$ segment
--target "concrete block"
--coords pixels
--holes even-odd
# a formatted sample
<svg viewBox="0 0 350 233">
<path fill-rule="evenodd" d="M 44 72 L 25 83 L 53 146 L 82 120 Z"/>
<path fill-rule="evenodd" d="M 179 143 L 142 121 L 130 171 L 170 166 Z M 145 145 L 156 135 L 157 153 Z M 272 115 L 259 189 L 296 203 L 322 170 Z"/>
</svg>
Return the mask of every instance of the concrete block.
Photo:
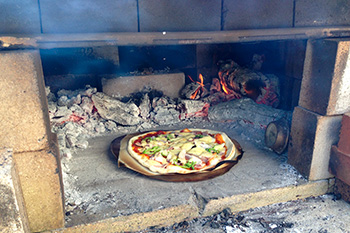
<svg viewBox="0 0 350 233">
<path fill-rule="evenodd" d="M 40 23 L 40 19 L 38 1 L 26 0 L 13 0 L 9 1 L 1 1 L 0 27 L 0 34 L 36 34 L 41 32 Z"/>
<path fill-rule="evenodd" d="M 350 185 L 347 184 L 340 180 L 341 179 L 336 179 L 335 184 L 335 188 L 334 192 L 336 195 L 340 195 L 342 199 L 350 203 Z"/>
<path fill-rule="evenodd" d="M 32 152 L 14 153 L 14 158 L 22 192 L 31 231 L 34 232 L 40 232 L 46 230 L 56 229 L 64 226 L 63 193 L 61 189 L 61 183 L 57 160 L 56 156 L 51 151 L 41 150 L 43 151 Z"/>
<path fill-rule="evenodd" d="M 331 146 L 339 141 L 339 132 L 341 124 L 341 116 L 323 116 L 298 106 L 294 109 L 291 130 L 288 152 L 288 162 L 292 165 L 304 176 L 311 180 L 327 179 L 333 176 L 328 172 L 328 168 L 330 156 Z"/>
<path fill-rule="evenodd" d="M 305 61 L 304 66 L 304 71 L 301 90 L 300 94 L 299 105 L 300 106 L 323 115 L 332 115 L 343 114 L 346 112 L 350 111 L 350 40 L 330 39 L 324 40 L 312 40 L 308 41 Z"/>
<path fill-rule="evenodd" d="M 221 0 L 167 0 L 166 2 L 161 0 L 150 0 L 146 1 L 139 1 L 140 32 L 144 32 L 159 31 L 159 32 L 166 31 L 211 31 L 220 30 L 221 16 Z"/>
<path fill-rule="evenodd" d="M 185 78 L 184 73 L 165 73 L 163 74 L 142 75 L 138 76 L 123 76 L 115 78 L 102 80 L 102 88 L 104 93 L 111 96 L 118 97 L 129 96 L 130 94 L 138 92 L 147 89 L 153 89 L 157 90 L 162 91 L 164 95 L 175 98 L 179 96 L 179 92 L 183 87 L 185 83 Z"/>
<path fill-rule="evenodd" d="M 23 205 L 23 201 L 21 197 L 21 192 L 18 186 L 18 178 L 15 173 L 14 168 L 15 170 L 13 159 L 13 153 L 11 149 L 5 149 L 1 148 L 0 151 L 0 191 L 1 195 L 0 202 L 0 232 L 16 232 L 20 233 L 25 232 L 29 232 L 29 228 L 27 219 L 25 214 L 25 210 Z"/>
<path fill-rule="evenodd" d="M 1 124 L 0 141 L 0 147 L 6 147 L 13 148 L 14 152 L 29 151 L 33 151 L 42 149 L 48 147 L 50 131 L 50 125 L 47 107 L 47 102 L 44 85 L 44 81 L 39 52 L 37 51 L 4 51 L 0 52 L 0 97 L 1 101 L 0 106 L 0 120 Z"/>
<path fill-rule="evenodd" d="M 341 26 L 350 25 L 350 17 L 349 19 L 350 11 L 350 2 L 342 0 L 320 0 L 316 1 L 310 0 L 296 0 L 295 3 L 295 26 L 298 27 L 310 26 L 314 27 L 321 26 L 330 26 L 332 25 L 337 26 Z"/>
<path fill-rule="evenodd" d="M 329 165 L 330 172 L 337 178 L 341 180 L 347 184 L 350 185 L 350 154 L 346 154 L 339 150 L 337 146 L 333 145 L 331 151 L 331 153 Z"/>
<path fill-rule="evenodd" d="M 342 123 L 340 134 L 340 138 L 338 144 L 338 149 L 342 152 L 347 153 L 345 154 L 350 154 L 350 113 L 347 113 L 343 115 L 342 121 L 341 125 Z"/>
<path fill-rule="evenodd" d="M 60 1 L 40 0 L 42 27 L 43 33 L 87 33 L 110 32 L 138 32 L 137 13 L 137 2 L 133 0 L 123 0 L 119 1 L 107 0 L 96 1 L 92 0 L 66 0 Z"/>
<path fill-rule="evenodd" d="M 282 0 L 284 1 L 276 0 L 251 0 L 245 1 L 233 0 L 224 0 L 223 19 L 223 29 L 226 30 L 245 29 L 268 28 L 274 28 L 293 27 L 293 0 Z"/>
</svg>

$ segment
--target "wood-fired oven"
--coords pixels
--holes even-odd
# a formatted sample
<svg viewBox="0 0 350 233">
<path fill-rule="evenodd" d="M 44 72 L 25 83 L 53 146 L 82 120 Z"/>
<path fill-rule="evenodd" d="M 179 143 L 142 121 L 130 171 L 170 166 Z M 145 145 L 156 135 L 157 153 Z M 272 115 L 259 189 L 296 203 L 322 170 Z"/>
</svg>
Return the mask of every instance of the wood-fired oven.
<svg viewBox="0 0 350 233">
<path fill-rule="evenodd" d="M 18 230 L 42 231 L 63 228 L 87 231 L 93 228 L 114 231 L 129 231 L 160 224 L 167 224 L 189 218 L 209 215 L 229 206 L 233 211 L 325 193 L 333 189 L 334 166 L 331 174 L 328 169 L 332 146 L 337 144 L 343 115 L 350 111 L 350 23 L 349 19 L 350 7 L 349 2 L 323 0 L 318 3 L 306 0 L 262 1 L 237 1 L 217 0 L 213 1 L 179 0 L 68 1 L 58 2 L 41 0 L 35 1 L 1 3 L 0 26 L 0 91 L 1 100 L 0 169 L 8 169 L 9 190 L 18 196 L 11 201 L 16 208 L 14 221 Z M 176 184 L 176 189 L 169 185 L 148 179 L 126 170 L 112 174 L 117 168 L 115 159 L 106 152 L 112 139 L 130 133 L 156 129 L 184 127 L 188 126 L 218 128 L 242 140 L 249 158 L 258 162 L 242 161 L 242 167 L 221 180 L 190 184 Z M 285 118 L 289 132 L 283 149 L 276 154 L 265 144 L 264 135 L 268 124 Z M 269 77 L 268 84 L 255 79 L 234 84 L 231 74 L 235 71 L 250 75 Z M 107 105 L 98 105 L 97 101 L 112 103 L 112 95 L 118 99 L 118 106 L 105 111 Z M 151 213 L 159 218 L 150 223 L 136 220 Z M 263 163 L 270 163 L 278 170 L 270 171 Z M 86 180 L 76 178 L 78 174 L 90 175 Z M 268 178 L 257 179 L 260 169 Z M 234 183 L 226 182 L 230 176 L 236 176 Z M 160 217 L 165 214 L 173 216 L 167 220 Z M 348 179 L 340 179 L 343 190 L 344 185 Z M 265 194 L 270 189 L 276 190 L 274 194 Z M 91 132 L 97 133 L 100 137 L 91 137 Z M 241 109 L 246 108 L 248 112 L 236 113 Z M 170 193 L 176 193 L 177 197 L 166 196 Z M 245 174 L 247 166 L 252 171 Z M 180 94 L 187 87 L 187 92 Z M 242 193 L 237 186 L 242 186 Z M 224 200 L 225 205 L 217 200 Z"/>
</svg>

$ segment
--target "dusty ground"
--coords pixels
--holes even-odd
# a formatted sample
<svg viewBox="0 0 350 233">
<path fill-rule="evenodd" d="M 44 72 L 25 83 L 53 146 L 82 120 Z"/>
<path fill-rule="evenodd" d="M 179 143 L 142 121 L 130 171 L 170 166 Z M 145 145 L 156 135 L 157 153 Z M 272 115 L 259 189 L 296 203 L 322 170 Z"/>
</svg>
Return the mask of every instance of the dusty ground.
<svg viewBox="0 0 350 233">
<path fill-rule="evenodd" d="M 190 220 L 179 223 L 172 226 L 159 228 L 155 227 L 142 231 L 142 233 L 151 232 L 157 233 L 160 232 L 199 232 L 210 233 L 225 232 L 229 233 L 252 232 L 289 232 L 302 233 L 306 232 L 311 233 L 342 233 L 350 232 L 350 204 L 336 198 L 332 195 L 325 195 L 318 197 L 312 197 L 304 200 L 292 201 L 253 209 L 235 214 L 233 214 L 227 209 L 220 213 L 209 217 Z"/>
</svg>

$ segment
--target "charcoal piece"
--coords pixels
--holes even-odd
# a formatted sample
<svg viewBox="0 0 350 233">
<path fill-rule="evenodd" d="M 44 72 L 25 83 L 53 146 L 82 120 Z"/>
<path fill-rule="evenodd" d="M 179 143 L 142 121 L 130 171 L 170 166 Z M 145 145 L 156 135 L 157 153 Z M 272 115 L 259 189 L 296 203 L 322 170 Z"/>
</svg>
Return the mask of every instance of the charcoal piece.
<svg viewBox="0 0 350 233">
<path fill-rule="evenodd" d="M 216 222 L 212 222 L 210 225 L 211 228 L 216 229 L 220 228 L 220 224 Z"/>
<path fill-rule="evenodd" d="M 181 90 L 180 95 L 182 98 L 187 99 L 198 99 L 202 96 L 198 95 L 195 95 L 195 93 L 199 91 L 201 87 L 199 83 L 195 83 L 193 82 L 187 85 Z"/>
<path fill-rule="evenodd" d="M 97 110 L 101 117 L 107 120 L 112 120 L 122 125 L 138 125 L 144 121 L 139 117 L 140 111 L 138 107 L 133 103 L 124 103 L 116 99 L 103 94 L 104 93 L 97 93 L 92 96 L 92 100 Z"/>
<path fill-rule="evenodd" d="M 166 125 L 175 124 L 180 122 L 180 118 L 179 117 L 180 113 L 176 110 L 172 108 L 168 109 L 161 106 L 157 106 L 153 111 L 151 114 L 151 117 L 154 122 L 160 125 Z"/>
<path fill-rule="evenodd" d="M 81 102 L 80 106 L 87 114 L 91 114 L 93 110 L 94 105 L 92 101 L 89 97 L 83 97 Z"/>
<path fill-rule="evenodd" d="M 151 104 L 150 99 L 148 94 L 147 93 L 141 98 L 141 102 L 139 106 L 140 112 L 140 116 L 141 114 L 142 119 L 147 120 L 149 117 L 151 108 Z"/>
<path fill-rule="evenodd" d="M 190 114 L 199 112 L 199 111 L 203 110 L 203 109 L 207 103 L 208 102 L 197 100 L 181 100 L 182 104 L 186 112 L 186 113 Z"/>
</svg>

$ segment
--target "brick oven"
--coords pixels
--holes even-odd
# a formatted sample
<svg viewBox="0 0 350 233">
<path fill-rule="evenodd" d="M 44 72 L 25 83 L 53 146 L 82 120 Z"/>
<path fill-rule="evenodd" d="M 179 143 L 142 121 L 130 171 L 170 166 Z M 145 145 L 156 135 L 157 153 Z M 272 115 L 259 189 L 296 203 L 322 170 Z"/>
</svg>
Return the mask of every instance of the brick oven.
<svg viewBox="0 0 350 233">
<path fill-rule="evenodd" d="M 264 1 L 252 0 L 242 2 L 225 0 L 205 1 L 160 0 L 84 1 L 79 0 L 54 2 L 45 0 L 33 1 L 16 1 L 1 3 L 0 28 L 0 84 L 1 106 L 0 119 L 2 130 L 0 138 L 0 171 L 4 173 L 4 190 L 15 197 L 1 203 L 15 209 L 8 220 L 14 224 L 1 226 L 5 229 L 37 232 L 56 229 L 78 231 L 131 231 L 139 228 L 122 228 L 129 224 L 144 228 L 153 224 L 138 219 L 147 218 L 148 213 L 133 213 L 128 216 L 111 216 L 100 222 L 65 228 L 64 189 L 57 137 L 51 130 L 48 101 L 44 85 L 50 85 L 51 90 L 68 89 L 77 89 L 88 84 L 102 90 L 102 75 L 109 77 L 120 71 L 128 72 L 142 68 L 164 69 L 169 66 L 195 78 L 204 73 L 208 84 L 217 75 L 216 64 L 220 59 L 232 58 L 233 53 L 236 61 L 248 64 L 255 53 L 265 54 L 266 60 L 264 70 L 280 76 L 280 109 L 292 112 L 288 150 L 288 162 L 307 180 L 305 184 L 296 187 L 291 194 L 279 199 L 283 188 L 275 189 L 274 201 L 258 202 L 264 195 L 264 189 L 259 189 L 258 194 L 247 197 L 241 193 L 242 202 L 227 199 L 231 205 L 237 205 L 239 210 L 308 196 L 324 194 L 330 190 L 334 174 L 338 179 L 343 193 L 348 191 L 349 180 L 345 175 L 348 151 L 338 151 L 344 147 L 347 136 L 342 137 L 337 148 L 342 121 L 347 122 L 350 106 L 350 3 L 341 0 L 333 1 L 323 0 L 318 2 L 303 0 Z M 205 215 L 221 208 L 214 199 L 209 201 L 197 198 L 198 207 L 178 206 L 158 210 L 159 224 L 167 223 L 161 216 L 165 213 L 176 212 L 174 221 Z M 332 150 L 332 162 L 332 175 L 328 168 Z M 341 135 L 346 135 L 346 122 Z M 183 208 L 191 214 L 183 214 Z"/>
</svg>

